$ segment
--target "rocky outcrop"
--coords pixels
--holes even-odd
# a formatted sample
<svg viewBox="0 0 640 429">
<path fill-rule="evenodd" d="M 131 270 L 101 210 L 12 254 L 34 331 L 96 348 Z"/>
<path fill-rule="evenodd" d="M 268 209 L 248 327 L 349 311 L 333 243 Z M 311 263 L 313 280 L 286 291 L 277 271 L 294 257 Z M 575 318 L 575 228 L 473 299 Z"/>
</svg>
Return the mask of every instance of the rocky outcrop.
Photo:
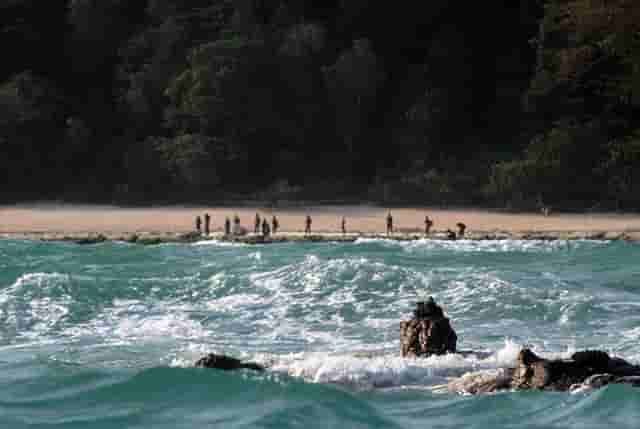
<svg viewBox="0 0 640 429">
<path fill-rule="evenodd" d="M 588 350 L 575 353 L 568 359 L 548 360 L 535 355 L 530 349 L 524 349 L 518 354 L 517 365 L 512 378 L 511 387 L 518 389 L 529 389 L 568 390 L 574 385 L 581 384 L 593 377 L 598 376 L 599 383 L 615 383 L 626 377 L 640 376 L 640 366 L 633 365 L 620 358 L 611 358 L 606 352 L 595 350 Z"/>
<path fill-rule="evenodd" d="M 445 317 L 441 307 L 436 304 L 431 296 L 427 302 L 419 302 L 414 313 L 414 318 L 408 321 L 404 321 L 400 322 L 400 331 L 401 357 L 427 357 L 433 355 L 438 355 L 456 352 L 457 336 L 450 324 L 449 319 Z"/>
<path fill-rule="evenodd" d="M 264 371 L 265 367 L 253 362 L 243 362 L 238 359 L 224 355 L 214 354 L 212 353 L 207 355 L 195 362 L 195 367 L 208 368 L 226 370 L 230 370 L 249 369 L 259 371 Z"/>
<path fill-rule="evenodd" d="M 448 390 L 453 392 L 477 394 L 493 392 L 507 389 L 530 390 L 575 391 L 587 390 L 614 383 L 622 383 L 640 387 L 640 366 L 634 365 L 622 359 L 610 357 L 606 352 L 595 350 L 588 350 L 575 353 L 568 359 L 557 359 L 551 360 L 540 357 L 528 349 L 524 349 L 518 354 L 516 368 L 503 369 L 493 372 L 483 372 L 468 374 L 449 383 Z"/>
</svg>

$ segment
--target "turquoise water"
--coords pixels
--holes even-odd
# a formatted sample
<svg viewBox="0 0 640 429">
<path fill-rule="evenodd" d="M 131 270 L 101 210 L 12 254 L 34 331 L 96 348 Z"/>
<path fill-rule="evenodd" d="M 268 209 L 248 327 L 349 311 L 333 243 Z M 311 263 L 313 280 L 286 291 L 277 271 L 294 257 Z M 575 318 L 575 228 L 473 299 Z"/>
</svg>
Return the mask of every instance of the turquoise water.
<svg viewBox="0 0 640 429">
<path fill-rule="evenodd" d="M 454 376 L 511 366 L 522 344 L 548 357 L 566 356 L 576 350 L 596 347 L 640 364 L 640 245 L 630 243 L 505 241 L 467 242 L 363 240 L 352 244 L 290 244 L 259 246 L 230 245 L 216 242 L 148 247 L 116 243 L 89 245 L 0 240 L 0 428 L 259 428 L 603 428 L 640 428 L 640 389 L 614 385 L 590 393 L 509 392 L 471 397 L 442 392 L 438 387 Z M 416 301 L 431 295 L 443 306 L 457 332 L 461 349 L 485 352 L 473 357 L 452 355 L 419 360 L 399 358 L 398 321 L 409 316 Z M 267 373 L 240 372 L 228 373 L 191 367 L 196 358 L 214 351 L 258 361 L 271 367 Z"/>
</svg>

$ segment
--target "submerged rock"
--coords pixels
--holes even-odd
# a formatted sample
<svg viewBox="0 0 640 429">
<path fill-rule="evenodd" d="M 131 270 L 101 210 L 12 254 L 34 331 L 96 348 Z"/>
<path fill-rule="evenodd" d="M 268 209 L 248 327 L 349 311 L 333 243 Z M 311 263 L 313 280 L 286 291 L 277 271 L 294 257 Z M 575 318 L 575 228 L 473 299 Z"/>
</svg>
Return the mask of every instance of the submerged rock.
<svg viewBox="0 0 640 429">
<path fill-rule="evenodd" d="M 433 355 L 438 355 L 456 352 L 457 336 L 450 324 L 449 319 L 445 317 L 441 307 L 436 304 L 431 296 L 427 302 L 419 302 L 414 313 L 414 318 L 408 321 L 402 321 L 400 324 L 401 357 L 427 357 Z"/>
<path fill-rule="evenodd" d="M 571 385 L 569 390 L 573 393 L 580 393 L 603 387 L 609 384 L 628 384 L 636 387 L 640 387 L 640 376 L 626 376 L 620 377 L 610 374 L 597 374 L 587 378 L 583 383 Z"/>
<path fill-rule="evenodd" d="M 84 237 L 77 239 L 72 239 L 76 244 L 83 245 L 87 245 L 103 243 L 103 242 L 107 241 L 107 237 L 102 234 L 97 234 L 96 236 L 92 235 L 85 237 Z"/>
<path fill-rule="evenodd" d="M 214 354 L 212 353 L 207 355 L 195 362 L 196 367 L 208 368 L 226 370 L 250 369 L 258 371 L 262 371 L 266 368 L 256 363 L 250 362 L 243 362 L 238 359 L 224 355 Z"/>
</svg>

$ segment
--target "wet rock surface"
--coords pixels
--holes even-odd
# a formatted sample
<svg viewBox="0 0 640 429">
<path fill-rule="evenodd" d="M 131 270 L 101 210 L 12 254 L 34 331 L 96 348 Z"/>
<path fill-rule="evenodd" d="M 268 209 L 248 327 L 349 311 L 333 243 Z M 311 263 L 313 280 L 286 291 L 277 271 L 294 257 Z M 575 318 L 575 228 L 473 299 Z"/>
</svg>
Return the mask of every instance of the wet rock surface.
<svg viewBox="0 0 640 429">
<path fill-rule="evenodd" d="M 253 362 L 243 362 L 238 359 L 223 355 L 211 353 L 196 361 L 195 365 L 196 367 L 217 369 L 226 370 L 230 370 L 249 369 L 259 371 L 264 371 L 265 367 Z"/>
<path fill-rule="evenodd" d="M 436 304 L 431 297 L 427 302 L 419 302 L 411 320 L 400 322 L 400 329 L 401 357 L 427 357 L 433 355 L 440 355 L 448 353 L 455 353 L 457 344 L 457 335 L 451 326 L 448 318 L 444 316 L 442 308 Z"/>
<path fill-rule="evenodd" d="M 620 358 L 611 357 L 605 352 L 597 350 L 588 350 L 575 353 L 568 359 L 546 359 L 538 356 L 529 349 L 524 349 L 518 354 L 516 368 L 502 369 L 492 373 L 485 372 L 468 374 L 449 383 L 448 390 L 453 392 L 474 394 L 483 393 L 489 393 L 507 389 L 524 390 L 577 391 L 583 391 L 601 387 L 614 383 L 631 385 L 640 387 L 640 366 L 634 365 Z"/>
<path fill-rule="evenodd" d="M 568 359 L 548 360 L 535 355 L 530 349 L 523 349 L 518 356 L 517 364 L 513 377 L 511 387 L 518 389 L 540 389 L 566 391 L 570 389 L 572 385 L 581 384 L 593 376 L 601 375 L 601 384 L 606 379 L 607 383 L 617 383 L 625 377 L 640 376 L 640 366 L 633 365 L 621 358 L 612 358 L 605 352 L 597 350 L 588 350 L 575 353 Z"/>
</svg>

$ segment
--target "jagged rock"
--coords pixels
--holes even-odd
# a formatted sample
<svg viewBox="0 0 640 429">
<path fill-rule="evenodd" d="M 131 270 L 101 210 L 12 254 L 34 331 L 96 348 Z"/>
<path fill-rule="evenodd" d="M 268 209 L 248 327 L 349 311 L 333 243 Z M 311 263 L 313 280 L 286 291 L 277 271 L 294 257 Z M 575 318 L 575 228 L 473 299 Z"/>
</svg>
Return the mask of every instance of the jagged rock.
<svg viewBox="0 0 640 429">
<path fill-rule="evenodd" d="M 402 321 L 400 324 L 400 331 L 401 357 L 412 357 L 438 355 L 456 352 L 457 336 L 450 324 L 449 319 L 444 316 L 442 308 L 436 305 L 431 297 L 426 303 L 422 302 L 417 304 L 417 308 L 414 313 L 414 318 L 408 321 Z"/>
<path fill-rule="evenodd" d="M 197 367 L 227 370 L 249 369 L 258 371 L 262 371 L 266 368 L 256 363 L 250 362 L 243 362 L 238 359 L 223 355 L 215 354 L 211 353 L 196 361 L 195 366 Z"/>
<path fill-rule="evenodd" d="M 608 354 L 602 351 L 590 350 L 574 353 L 570 359 L 547 360 L 536 355 L 528 349 L 523 349 L 518 356 L 517 366 L 514 372 L 511 387 L 519 389 L 532 389 L 569 390 L 572 386 L 582 384 L 588 381 L 593 384 L 604 383 L 617 383 L 628 377 L 640 376 L 640 367 L 631 364 L 619 358 L 610 358 Z"/>
<path fill-rule="evenodd" d="M 606 352 L 595 350 L 588 350 L 575 353 L 568 359 L 549 360 L 540 357 L 528 349 L 523 349 L 518 355 L 516 367 L 467 374 L 448 383 L 447 390 L 451 392 L 476 394 L 481 393 L 488 393 L 508 389 L 536 389 L 562 391 L 583 392 L 614 383 L 630 385 L 640 387 L 640 366 L 633 365 L 623 359 L 610 357 Z"/>
</svg>

